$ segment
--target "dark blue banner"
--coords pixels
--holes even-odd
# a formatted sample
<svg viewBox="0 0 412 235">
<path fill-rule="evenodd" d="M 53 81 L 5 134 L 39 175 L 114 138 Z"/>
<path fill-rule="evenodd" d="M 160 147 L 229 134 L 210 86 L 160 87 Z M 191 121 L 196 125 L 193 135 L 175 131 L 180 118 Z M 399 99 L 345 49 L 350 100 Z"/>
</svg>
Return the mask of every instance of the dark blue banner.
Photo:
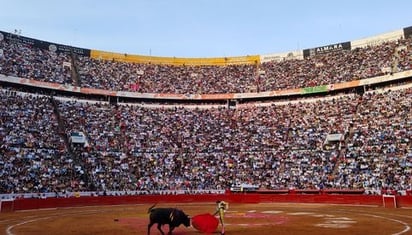
<svg viewBox="0 0 412 235">
<path fill-rule="evenodd" d="M 76 54 L 86 56 L 90 56 L 90 49 L 79 48 L 60 44 L 48 42 L 22 36 L 18 34 L 9 33 L 2 31 L 0 31 L 0 41 L 5 40 L 8 42 L 14 42 L 19 43 L 46 50 L 54 51 L 59 53 L 62 52 L 68 53 L 72 52 Z"/>
<path fill-rule="evenodd" d="M 342 43 L 331 44 L 329 45 L 308 49 L 303 50 L 303 54 L 304 58 L 305 58 L 319 54 L 323 54 L 328 53 L 334 51 L 347 50 L 351 50 L 351 43 L 349 42 L 344 42 Z"/>
<path fill-rule="evenodd" d="M 404 34 L 404 38 L 411 38 L 412 36 L 412 26 L 408 27 L 407 27 L 403 29 Z"/>
</svg>

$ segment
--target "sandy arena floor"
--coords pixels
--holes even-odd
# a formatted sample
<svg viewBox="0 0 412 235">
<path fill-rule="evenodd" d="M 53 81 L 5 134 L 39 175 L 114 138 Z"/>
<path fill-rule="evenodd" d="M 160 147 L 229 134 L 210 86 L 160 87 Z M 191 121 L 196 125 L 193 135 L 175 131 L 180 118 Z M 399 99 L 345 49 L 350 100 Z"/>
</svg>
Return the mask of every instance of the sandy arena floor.
<svg viewBox="0 0 412 235">
<path fill-rule="evenodd" d="M 380 235 L 386 234 L 401 235 L 412 234 L 412 208 L 386 208 L 371 206 L 350 206 L 315 204 L 296 204 L 276 203 L 263 204 L 231 204 L 225 216 L 226 228 L 226 235 L 237 234 L 263 235 L 276 234 L 312 235 L 329 234 L 339 235 L 356 234 L 362 235 L 369 234 Z M 9 213 L 0 213 L 0 233 L 8 235 L 36 235 L 55 234 L 59 235 L 74 234 L 78 235 L 103 234 L 147 234 L 148 215 L 147 210 L 152 204 L 139 204 L 141 205 L 65 208 L 42 210 L 21 211 Z M 208 212 L 213 213 L 215 209 L 215 203 L 159 204 L 156 207 L 177 207 L 192 216 Z M 195 235 L 201 233 L 192 227 L 187 228 L 182 225 L 174 230 L 173 235 Z M 151 229 L 151 235 L 160 235 L 155 224 Z M 169 227 L 165 225 L 162 229 L 167 232 Z M 220 228 L 213 234 L 219 234 Z"/>
</svg>

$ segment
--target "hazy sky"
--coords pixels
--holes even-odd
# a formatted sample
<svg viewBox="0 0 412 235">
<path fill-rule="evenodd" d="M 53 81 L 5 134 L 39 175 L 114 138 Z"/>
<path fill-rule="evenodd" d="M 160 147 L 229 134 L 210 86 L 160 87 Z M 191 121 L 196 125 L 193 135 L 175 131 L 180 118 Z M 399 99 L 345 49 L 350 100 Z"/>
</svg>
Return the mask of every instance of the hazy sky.
<svg viewBox="0 0 412 235">
<path fill-rule="evenodd" d="M 237 56 L 278 53 L 304 49 L 363 38 L 412 26 L 412 0 L 347 0 L 343 1 L 321 0 L 140 0 L 0 0 L 1 11 L 0 16 L 0 30 L 10 32 L 21 30 L 21 35 L 48 41 L 77 47 L 140 55 L 187 57 L 212 57 Z"/>
</svg>

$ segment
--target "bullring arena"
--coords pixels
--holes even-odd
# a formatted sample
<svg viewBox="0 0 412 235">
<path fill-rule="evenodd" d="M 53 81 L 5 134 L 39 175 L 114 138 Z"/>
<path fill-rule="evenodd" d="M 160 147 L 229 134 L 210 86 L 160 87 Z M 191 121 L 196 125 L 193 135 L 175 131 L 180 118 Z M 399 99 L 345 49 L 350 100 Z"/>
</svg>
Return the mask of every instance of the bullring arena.
<svg viewBox="0 0 412 235">
<path fill-rule="evenodd" d="M 213 213 L 215 209 L 214 199 L 223 199 L 234 202 L 229 203 L 229 207 L 225 214 L 226 234 L 261 234 L 266 232 L 272 234 L 383 234 L 401 235 L 412 234 L 412 204 L 410 198 L 398 197 L 395 202 L 389 197 L 384 205 L 381 196 L 313 195 L 295 195 L 259 196 L 255 194 L 241 195 L 225 194 L 209 195 L 196 195 L 140 196 L 93 197 L 58 199 L 30 199 L 20 203 L 15 203 L 16 211 L 0 213 L 0 228 L 3 233 L 9 235 L 36 234 L 146 234 L 148 222 L 148 208 L 155 204 L 159 207 L 171 207 L 181 209 L 190 216 L 206 213 Z M 192 227 L 187 228 L 182 225 L 175 229 L 173 234 L 180 235 L 203 234 Z M 151 229 L 151 234 L 161 234 L 154 225 Z M 30 208 L 36 207 L 41 209 L 22 210 L 23 207 Z M 54 205 L 61 205 L 56 208 L 46 208 Z M 285 202 L 260 202 L 271 200 Z M 168 226 L 163 226 L 163 231 L 168 231 Z M 214 234 L 219 234 L 219 227 Z M 332 204 L 333 200 L 340 204 Z M 287 201 L 302 201 L 292 203 Z"/>
<path fill-rule="evenodd" d="M 225 216 L 226 224 L 226 234 L 246 234 L 255 235 L 264 233 L 275 234 L 295 234 L 299 235 L 334 234 L 391 234 L 395 235 L 412 234 L 412 217 L 411 208 L 402 208 L 391 209 L 374 206 L 350 206 L 319 204 L 272 203 L 249 204 L 231 204 Z M 0 227 L 3 234 L 11 235 L 30 234 L 42 235 L 49 234 L 146 234 L 148 221 L 147 209 L 151 204 L 140 204 L 136 205 L 108 206 L 50 209 L 46 210 L 24 211 L 1 214 Z M 189 203 L 181 204 L 177 203 L 169 204 L 165 203 L 157 206 L 177 207 L 182 209 L 190 215 L 207 212 L 213 212 L 215 203 Z M 177 235 L 201 234 L 192 227 L 186 228 L 182 225 L 173 232 Z M 154 225 L 151 230 L 151 234 L 160 234 Z M 167 226 L 163 226 L 164 231 L 168 231 Z M 218 234 L 217 230 L 214 234 Z"/>
</svg>

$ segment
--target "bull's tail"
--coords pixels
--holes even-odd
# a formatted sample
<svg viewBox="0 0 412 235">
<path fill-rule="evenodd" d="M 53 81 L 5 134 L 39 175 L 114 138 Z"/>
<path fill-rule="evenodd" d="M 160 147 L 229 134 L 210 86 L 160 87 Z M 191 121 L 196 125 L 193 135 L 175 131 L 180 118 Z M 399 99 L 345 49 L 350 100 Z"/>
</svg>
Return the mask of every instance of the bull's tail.
<svg viewBox="0 0 412 235">
<path fill-rule="evenodd" d="M 147 213 L 150 213 L 152 209 L 156 206 L 157 203 L 156 203 L 149 208 Z"/>
</svg>

